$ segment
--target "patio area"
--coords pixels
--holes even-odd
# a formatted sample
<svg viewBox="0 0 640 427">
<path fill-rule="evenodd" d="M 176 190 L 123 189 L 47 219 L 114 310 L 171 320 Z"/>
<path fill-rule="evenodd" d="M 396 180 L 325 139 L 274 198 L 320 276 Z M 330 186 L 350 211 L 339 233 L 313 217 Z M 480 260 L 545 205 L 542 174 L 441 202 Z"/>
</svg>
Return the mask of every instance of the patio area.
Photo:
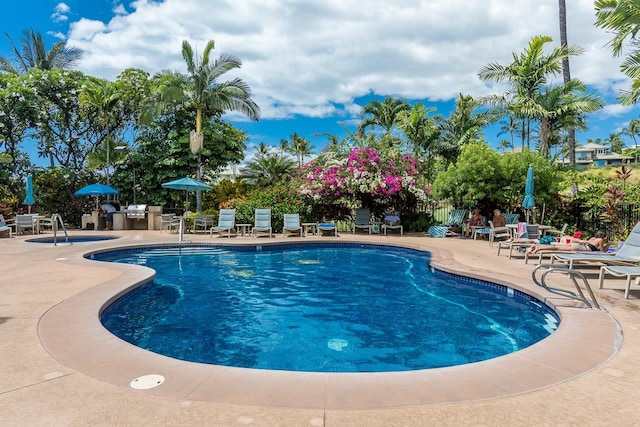
<svg viewBox="0 0 640 427">
<path fill-rule="evenodd" d="M 128 266 L 92 262 L 84 259 L 81 254 L 101 248 L 156 243 L 177 243 L 176 233 L 141 230 L 101 232 L 75 231 L 74 235 L 100 234 L 121 237 L 113 240 L 54 245 L 26 242 L 31 236 L 0 239 L 0 255 L 5 272 L 0 279 L 0 321 L 1 341 L 0 424 L 15 426 L 132 426 L 136 425 L 293 426 L 546 425 L 636 425 L 640 408 L 640 371 L 637 367 L 640 348 L 640 287 L 633 288 L 629 300 L 623 298 L 624 279 L 607 279 L 607 290 L 593 289 L 603 310 L 590 310 L 537 288 L 531 281 L 532 264 L 525 264 L 521 256 L 508 261 L 507 255 L 496 256 L 497 248 L 491 249 L 486 241 L 454 238 L 438 239 L 419 234 L 401 236 L 340 233 L 340 237 L 274 237 L 271 242 L 308 240 L 372 242 L 431 250 L 434 265 L 446 270 L 490 280 L 533 293 L 561 310 L 562 326 L 549 338 L 516 354 L 476 364 L 396 375 L 378 374 L 352 375 L 347 378 L 293 376 L 285 372 L 270 373 L 205 366 L 149 355 L 97 329 L 97 307 L 120 290 L 146 277 L 146 273 L 132 273 Z M 151 390 L 133 390 L 128 383 L 141 374 L 164 374 L 167 382 Z M 192 242 L 245 244 L 256 241 L 252 237 L 210 238 L 208 234 L 187 235 Z M 587 276 L 592 287 L 597 288 L 597 270 Z"/>
</svg>

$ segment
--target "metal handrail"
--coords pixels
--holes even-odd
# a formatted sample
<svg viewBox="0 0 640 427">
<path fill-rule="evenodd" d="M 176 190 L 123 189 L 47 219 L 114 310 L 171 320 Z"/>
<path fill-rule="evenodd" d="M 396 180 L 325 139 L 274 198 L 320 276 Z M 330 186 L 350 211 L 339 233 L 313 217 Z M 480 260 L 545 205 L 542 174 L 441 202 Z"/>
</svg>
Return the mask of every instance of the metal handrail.
<svg viewBox="0 0 640 427">
<path fill-rule="evenodd" d="M 540 264 L 533 269 L 532 274 L 532 279 L 534 283 L 550 292 L 575 299 L 584 303 L 590 308 L 601 309 L 590 286 L 585 276 L 580 272 L 570 268 L 563 264 Z M 576 288 L 576 293 L 570 290 L 552 287 L 546 284 L 547 275 L 551 273 L 567 274 Z M 587 299 L 584 294 L 581 287 L 576 279 L 576 277 L 581 279 L 585 288 L 589 294 L 591 300 Z M 535 276 L 538 271 L 544 269 L 539 279 Z"/>
<path fill-rule="evenodd" d="M 64 232 L 66 238 L 66 242 L 72 244 L 69 240 L 69 236 L 68 235 L 67 230 L 61 217 L 59 214 L 53 214 L 51 218 L 53 234 L 53 242 L 55 247 L 57 244 L 57 235 L 58 225 L 59 223 L 61 227 Z"/>
</svg>

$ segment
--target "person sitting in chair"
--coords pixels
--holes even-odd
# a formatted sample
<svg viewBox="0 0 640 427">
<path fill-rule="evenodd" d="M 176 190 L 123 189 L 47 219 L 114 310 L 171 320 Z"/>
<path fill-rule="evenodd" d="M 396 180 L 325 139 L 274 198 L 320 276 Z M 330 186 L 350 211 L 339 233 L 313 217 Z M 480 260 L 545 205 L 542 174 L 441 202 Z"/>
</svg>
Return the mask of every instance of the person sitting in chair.
<svg viewBox="0 0 640 427">
<path fill-rule="evenodd" d="M 608 246 L 607 233 L 602 230 L 596 232 L 594 236 L 587 240 L 582 240 L 581 238 L 571 237 L 565 238 L 570 242 L 565 244 L 549 245 L 533 245 L 526 251 L 531 254 L 535 254 L 542 250 L 576 251 L 606 251 Z"/>
<path fill-rule="evenodd" d="M 400 219 L 398 214 L 396 210 L 392 210 L 385 216 L 384 221 L 385 224 L 390 226 L 399 225 L 400 223 Z"/>
</svg>

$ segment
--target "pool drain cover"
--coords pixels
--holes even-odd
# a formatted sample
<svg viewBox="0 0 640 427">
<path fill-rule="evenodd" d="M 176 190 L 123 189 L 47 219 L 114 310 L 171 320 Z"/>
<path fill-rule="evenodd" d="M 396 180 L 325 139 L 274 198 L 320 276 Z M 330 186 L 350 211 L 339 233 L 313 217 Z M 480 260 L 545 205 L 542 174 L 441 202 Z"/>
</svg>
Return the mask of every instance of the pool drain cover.
<svg viewBox="0 0 640 427">
<path fill-rule="evenodd" d="M 141 376 L 131 381 L 130 386 L 134 389 L 150 389 L 158 386 L 162 384 L 166 379 L 161 375 L 153 374 L 151 375 L 147 375 Z"/>
</svg>

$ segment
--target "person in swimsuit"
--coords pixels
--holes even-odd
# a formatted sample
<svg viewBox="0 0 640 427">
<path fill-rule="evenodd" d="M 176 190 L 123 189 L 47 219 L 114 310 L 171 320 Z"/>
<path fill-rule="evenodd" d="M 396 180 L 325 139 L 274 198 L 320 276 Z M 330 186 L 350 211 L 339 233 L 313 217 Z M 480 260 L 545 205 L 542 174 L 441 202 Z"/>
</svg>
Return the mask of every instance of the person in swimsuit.
<svg viewBox="0 0 640 427">
<path fill-rule="evenodd" d="M 600 229 L 594 236 L 587 240 L 583 240 L 576 237 L 568 237 L 569 243 L 553 245 L 533 245 L 526 251 L 530 254 L 535 254 L 539 251 L 544 250 L 573 251 L 606 251 L 608 246 L 607 237 L 607 233 Z M 565 240 L 565 237 L 561 238 Z"/>
</svg>

